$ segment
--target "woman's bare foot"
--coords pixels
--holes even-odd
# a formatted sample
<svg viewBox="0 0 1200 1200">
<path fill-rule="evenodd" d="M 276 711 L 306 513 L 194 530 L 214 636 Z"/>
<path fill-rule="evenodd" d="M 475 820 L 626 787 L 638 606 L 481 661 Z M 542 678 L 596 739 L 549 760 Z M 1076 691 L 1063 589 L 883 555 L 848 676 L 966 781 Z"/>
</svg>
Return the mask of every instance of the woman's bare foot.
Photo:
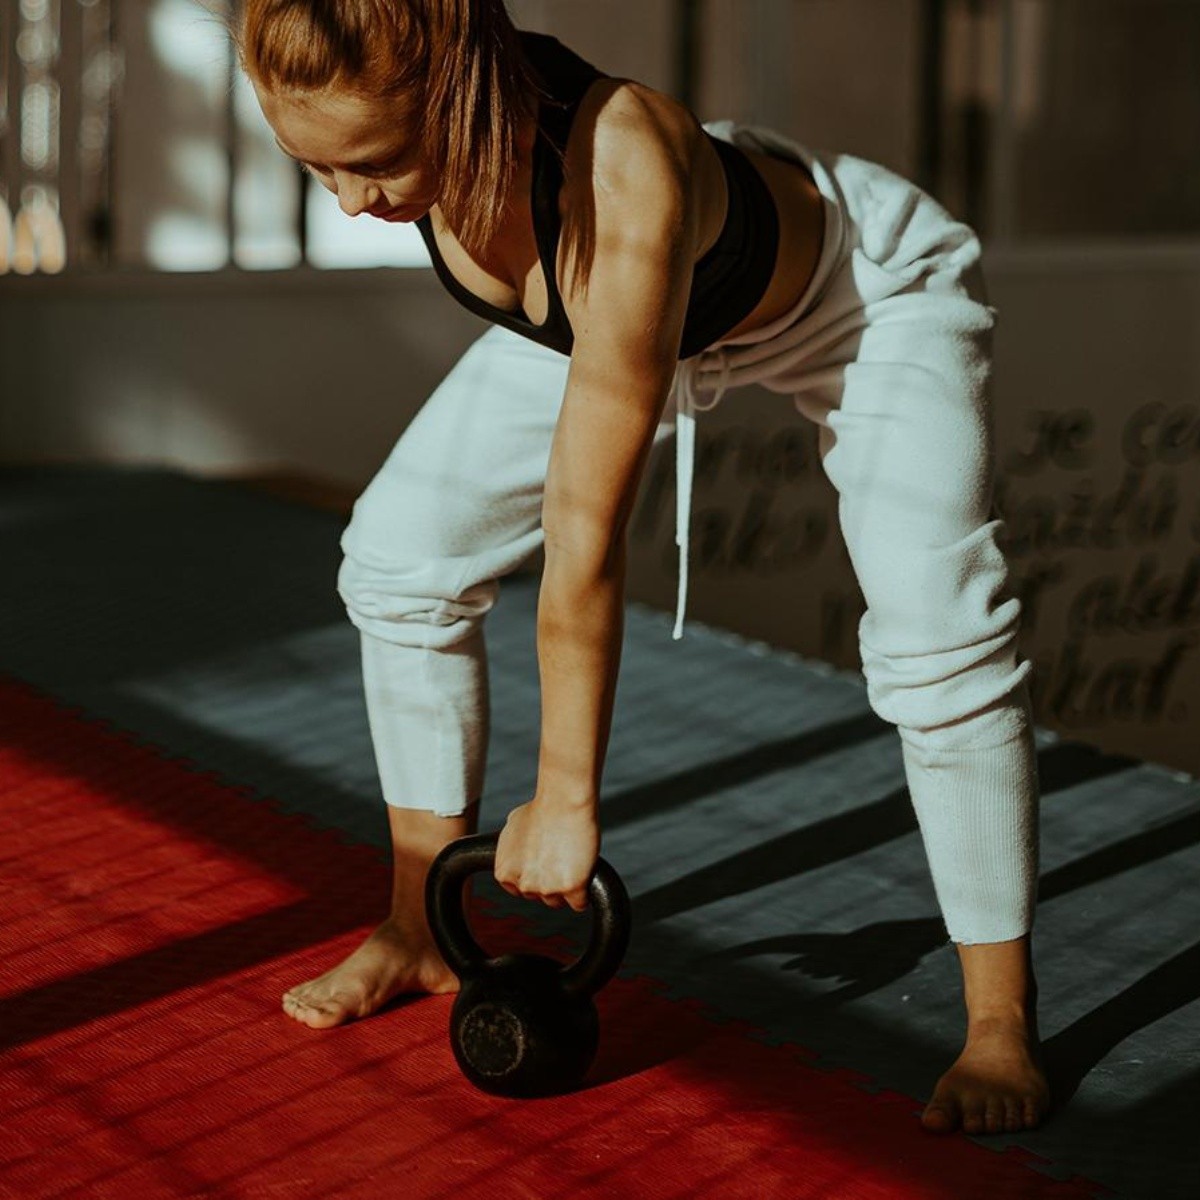
<svg viewBox="0 0 1200 1200">
<path fill-rule="evenodd" d="M 925 1129 L 937 1133 L 949 1133 L 961 1127 L 967 1134 L 1013 1132 L 1037 1127 L 1049 1109 L 1050 1091 L 1041 1052 L 1037 1022 L 1037 985 L 1033 974 L 1030 936 L 1004 942 L 957 946 L 963 977 L 968 1020 L 966 1046 L 951 1068 L 940 1078 L 920 1120 Z"/>
<path fill-rule="evenodd" d="M 283 997 L 283 1009 L 289 1016 L 313 1028 L 327 1028 L 370 1015 L 395 996 L 406 993 L 443 993 L 458 990 L 459 981 L 440 956 L 426 921 L 424 898 L 425 880 L 434 857 L 450 841 L 475 833 L 478 826 L 479 804 L 475 800 L 461 816 L 441 817 L 430 811 L 389 806 L 387 810 L 393 854 L 393 889 L 390 915 L 352 954 L 325 974 L 289 990 Z M 470 896 L 464 893 L 464 906 L 469 914 Z"/>
<path fill-rule="evenodd" d="M 1016 1132 L 1038 1126 L 1049 1106 L 1049 1089 L 1037 1039 L 1023 1019 L 996 1018 L 971 1025 L 964 1049 L 952 1067 L 940 1079 L 920 1121 L 926 1129 L 936 1133 L 949 1133 L 959 1128 L 970 1134 Z"/>
<path fill-rule="evenodd" d="M 397 995 L 411 993 L 439 994 L 458 990 L 459 982 L 433 945 L 419 945 L 400 930 L 390 918 L 374 930 L 361 946 L 335 967 L 317 978 L 290 989 L 282 997 L 284 1013 L 312 1028 L 328 1028 L 372 1014 Z"/>
</svg>

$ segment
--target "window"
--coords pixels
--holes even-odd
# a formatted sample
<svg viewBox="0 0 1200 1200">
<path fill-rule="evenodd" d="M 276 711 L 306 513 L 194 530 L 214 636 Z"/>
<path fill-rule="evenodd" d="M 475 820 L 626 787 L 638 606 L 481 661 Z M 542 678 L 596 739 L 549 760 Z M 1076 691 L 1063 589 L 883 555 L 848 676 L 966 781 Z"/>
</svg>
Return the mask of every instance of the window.
<svg viewBox="0 0 1200 1200">
<path fill-rule="evenodd" d="M 1200 8 L 1199 0 L 945 0 L 944 13 L 939 179 L 947 194 L 992 241 L 1014 242 L 1193 237 L 1200 234 Z"/>
<path fill-rule="evenodd" d="M 516 23 L 553 32 L 602 67 L 669 91 L 678 84 L 703 119 L 726 116 L 770 124 L 808 144 L 872 157 L 913 177 L 994 243 L 1200 236 L 1200 0 L 695 0 L 509 0 Z M 429 265 L 416 227 L 344 218 L 331 194 L 278 153 L 221 23 L 234 0 L 7 0 L 0 13 L 0 273 L 141 269 L 193 271 Z"/>
<path fill-rule="evenodd" d="M 345 218 L 332 195 L 278 152 L 221 22 L 229 0 L 125 0 L 22 0 L 4 9 L 0 139 L 0 271 L 53 272 L 71 268 L 148 268 L 169 271 L 291 268 L 305 263 L 317 267 L 429 265 L 427 253 L 416 227 Z"/>
</svg>

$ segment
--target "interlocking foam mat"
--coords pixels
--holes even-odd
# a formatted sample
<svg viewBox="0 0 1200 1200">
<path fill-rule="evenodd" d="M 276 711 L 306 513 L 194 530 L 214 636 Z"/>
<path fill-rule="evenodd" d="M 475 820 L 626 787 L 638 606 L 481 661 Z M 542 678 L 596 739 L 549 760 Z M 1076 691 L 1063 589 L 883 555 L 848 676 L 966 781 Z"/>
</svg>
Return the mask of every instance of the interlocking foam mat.
<svg viewBox="0 0 1200 1200">
<path fill-rule="evenodd" d="M 280 1016 L 273 1002 L 286 985 L 350 951 L 388 900 L 388 868 L 376 851 L 345 845 L 330 834 L 72 714 L 17 684 L 0 683 L 0 814 L 5 832 L 3 955 L 10 981 L 0 1002 L 4 1048 L 2 1194 L 14 1196 L 330 1195 L 487 1196 L 962 1196 L 1088 1197 L 1095 1192 L 1083 1179 L 1064 1183 L 1029 1173 L 1025 1151 L 992 1154 L 966 1139 L 914 1136 L 912 1099 L 893 1092 L 866 1092 L 853 1072 L 821 1070 L 802 1048 L 752 1041 L 738 1024 L 718 1025 L 682 1001 L 666 999 L 646 976 L 623 978 L 600 994 L 604 1045 L 587 1087 L 564 1098 L 522 1102 L 484 1096 L 458 1075 L 447 1039 L 449 997 L 408 998 L 368 1021 L 316 1034 Z M 546 951 L 514 917 L 476 921 L 482 944 Z"/>
<path fill-rule="evenodd" d="M 623 971 L 601 994 L 602 1050 L 584 1091 L 558 1101 L 508 1102 L 477 1093 L 457 1072 L 446 1040 L 450 997 L 404 998 L 369 1021 L 313 1032 L 281 1016 L 278 993 L 338 961 L 382 915 L 388 898 L 384 824 L 359 689 L 357 643 L 332 590 L 341 520 L 240 489 L 158 473 L 60 469 L 0 472 L 0 671 L 0 822 L 4 823 L 0 1001 L 0 1195 L 300 1195 L 681 1196 L 1195 1196 L 1198 1169 L 1190 1126 L 1196 1092 L 1198 786 L 1169 772 L 1039 736 L 1043 795 L 1043 879 L 1035 939 L 1043 1032 L 1061 1106 L 1041 1129 L 1019 1135 L 932 1137 L 918 1126 L 923 1101 L 962 1045 L 958 968 L 938 917 L 893 733 L 870 714 L 860 681 L 699 626 L 673 644 L 669 617 L 631 605 L 603 806 L 604 848 L 634 897 L 635 930 Z M 494 716 L 482 828 L 530 795 L 537 750 L 533 579 L 512 578 L 489 622 Z M 487 947 L 576 954 L 588 920 L 515 900 L 480 886 L 479 937 Z"/>
<path fill-rule="evenodd" d="M 1032 1175 L 1020 1150 L 995 1155 L 966 1140 L 913 1135 L 911 1097 L 859 1090 L 854 1073 L 822 1071 L 799 1047 L 765 1045 L 659 994 L 646 978 L 624 978 L 602 994 L 605 1046 L 587 1089 L 563 1098 L 523 1103 L 483 1096 L 458 1075 L 447 1040 L 450 997 L 423 997 L 334 1032 L 314 1033 L 279 1015 L 274 1002 L 285 986 L 349 952 L 388 899 L 388 870 L 376 852 L 354 846 L 127 740 L 14 685 L 0 685 L 6 744 L 0 752 L 5 901 L 0 947 L 11 983 L 0 1003 L 4 1047 L 5 1196 L 324 1195 L 660 1196 L 737 1195 L 958 1196 L 969 1181 L 973 1195 L 1089 1196 L 1091 1186 Z M 538 943 L 510 917 L 479 923 L 484 943 L 534 948 Z"/>
</svg>

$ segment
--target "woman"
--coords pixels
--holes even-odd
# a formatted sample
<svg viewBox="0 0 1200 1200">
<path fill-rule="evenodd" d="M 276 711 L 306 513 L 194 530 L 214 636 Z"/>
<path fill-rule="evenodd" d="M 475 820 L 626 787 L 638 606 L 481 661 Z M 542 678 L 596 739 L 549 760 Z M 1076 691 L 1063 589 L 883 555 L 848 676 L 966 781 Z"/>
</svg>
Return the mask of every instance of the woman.
<svg viewBox="0 0 1200 1200">
<path fill-rule="evenodd" d="M 1037 879 L 1037 784 L 1023 663 L 1016 662 L 1017 600 L 1002 597 L 1007 573 L 990 516 L 992 456 L 986 394 L 994 313 L 981 292 L 978 238 L 916 187 L 872 162 L 814 152 L 765 129 L 718 122 L 702 127 L 681 103 L 636 82 L 604 75 L 551 38 L 514 30 L 499 0 L 247 0 L 236 35 L 242 62 L 281 147 L 318 176 L 347 214 L 418 223 L 443 282 L 462 302 L 494 321 L 424 405 L 363 495 L 344 535 L 339 590 L 361 635 L 364 688 L 395 852 L 392 913 L 344 963 L 285 994 L 284 1010 L 314 1028 L 368 1015 L 400 991 L 450 992 L 456 985 L 424 926 L 423 881 L 430 860 L 445 843 L 476 830 L 489 723 L 483 622 L 504 577 L 544 543 L 545 559 L 536 626 L 543 715 L 536 796 L 510 813 L 498 844 L 495 877 L 510 893 L 581 911 L 600 843 L 597 804 L 621 647 L 626 529 L 650 447 L 677 427 L 681 580 L 676 638 L 682 629 L 694 411 L 748 381 L 788 395 L 819 430 L 823 467 L 839 492 L 842 530 L 868 606 L 859 634 L 872 708 L 899 728 L 907 777 L 944 916 L 962 967 L 969 1028 L 963 1054 L 941 1078 L 921 1120 L 930 1131 L 1011 1132 L 1038 1124 L 1049 1100 L 1038 1044 L 1030 939 Z"/>
</svg>

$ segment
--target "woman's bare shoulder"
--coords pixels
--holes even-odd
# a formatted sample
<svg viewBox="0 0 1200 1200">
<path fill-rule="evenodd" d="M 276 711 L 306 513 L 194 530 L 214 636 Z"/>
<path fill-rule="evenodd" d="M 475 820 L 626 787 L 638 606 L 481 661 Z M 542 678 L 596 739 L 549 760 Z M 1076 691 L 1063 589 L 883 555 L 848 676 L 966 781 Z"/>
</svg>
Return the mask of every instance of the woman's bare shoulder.
<svg viewBox="0 0 1200 1200">
<path fill-rule="evenodd" d="M 568 146 L 568 164 L 574 156 L 578 176 L 591 177 L 594 186 L 601 187 L 633 182 L 685 183 L 691 177 L 702 140 L 702 131 L 695 115 L 677 99 L 640 82 L 616 77 L 601 79 L 592 86 L 580 107 Z"/>
<path fill-rule="evenodd" d="M 607 248 L 621 247 L 623 253 L 648 253 L 665 261 L 680 256 L 693 260 L 708 226 L 711 204 L 709 177 L 703 158 L 705 136 L 695 116 L 676 99 L 635 81 L 607 77 L 592 85 L 576 113 L 567 147 L 566 180 L 559 197 L 564 258 L 559 285 L 564 300 L 576 291 L 586 292 L 596 254 Z"/>
</svg>

